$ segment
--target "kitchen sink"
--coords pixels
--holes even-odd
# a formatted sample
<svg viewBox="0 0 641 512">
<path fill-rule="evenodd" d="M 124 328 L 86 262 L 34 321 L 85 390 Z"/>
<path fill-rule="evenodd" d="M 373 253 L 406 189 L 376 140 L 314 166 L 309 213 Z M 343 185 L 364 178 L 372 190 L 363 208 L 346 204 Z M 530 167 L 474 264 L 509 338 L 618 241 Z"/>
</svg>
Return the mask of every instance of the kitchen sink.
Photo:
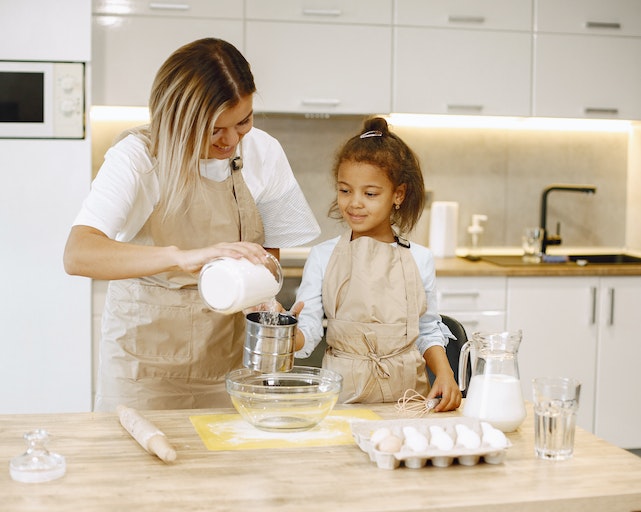
<svg viewBox="0 0 641 512">
<path fill-rule="evenodd" d="M 554 265 L 584 265 L 588 264 L 609 265 L 634 264 L 641 265 L 641 257 L 634 256 L 626 253 L 611 253 L 607 254 L 573 254 L 566 257 L 560 256 L 552 256 L 549 261 L 542 261 L 541 263 L 527 262 L 523 261 L 521 255 L 482 255 L 480 260 L 500 266 L 521 266 Z"/>
<path fill-rule="evenodd" d="M 588 263 L 599 264 L 641 264 L 641 257 L 631 255 L 624 253 L 617 253 L 613 254 L 600 254 L 578 255 L 569 255 L 569 260 L 573 262 L 579 262 L 584 261 Z"/>
</svg>

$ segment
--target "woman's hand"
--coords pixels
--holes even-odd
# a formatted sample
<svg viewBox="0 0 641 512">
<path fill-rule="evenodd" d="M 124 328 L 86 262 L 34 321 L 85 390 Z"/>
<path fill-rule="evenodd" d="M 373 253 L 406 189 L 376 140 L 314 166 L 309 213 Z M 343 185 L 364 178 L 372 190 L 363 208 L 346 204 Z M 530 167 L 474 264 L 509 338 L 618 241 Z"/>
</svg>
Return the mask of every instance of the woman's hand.
<svg viewBox="0 0 641 512">
<path fill-rule="evenodd" d="M 263 247 L 258 244 L 250 242 L 225 242 L 199 249 L 183 250 L 179 250 L 177 254 L 177 267 L 181 270 L 191 273 L 196 273 L 200 271 L 202 267 L 213 259 L 221 257 L 244 258 L 255 264 L 264 263 L 268 253 Z"/>
</svg>

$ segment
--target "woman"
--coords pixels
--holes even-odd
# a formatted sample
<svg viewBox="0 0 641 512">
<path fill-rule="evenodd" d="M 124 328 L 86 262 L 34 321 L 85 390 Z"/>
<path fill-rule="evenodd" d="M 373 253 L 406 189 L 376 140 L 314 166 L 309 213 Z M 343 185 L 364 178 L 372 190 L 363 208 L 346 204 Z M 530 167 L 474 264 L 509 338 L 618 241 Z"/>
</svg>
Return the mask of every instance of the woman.
<svg viewBox="0 0 641 512">
<path fill-rule="evenodd" d="M 253 94 L 256 90 L 249 64 L 233 45 L 210 37 L 187 44 L 172 54 L 158 71 L 150 95 L 150 125 L 130 131 L 106 153 L 105 160 L 71 229 L 64 255 L 64 267 L 69 274 L 110 280 L 103 316 L 99 371 L 95 410 L 113 410 L 119 403 L 142 409 L 215 407 L 229 404 L 224 385 L 225 373 L 241 365 L 244 334 L 244 314 L 225 316 L 209 310 L 198 296 L 197 277 L 202 266 L 217 256 L 244 257 L 257 264 L 266 257 L 266 248 L 278 256 L 278 248 L 306 244 L 317 237 L 321 231 L 296 181 L 280 144 L 266 133 L 253 127 Z"/>
</svg>

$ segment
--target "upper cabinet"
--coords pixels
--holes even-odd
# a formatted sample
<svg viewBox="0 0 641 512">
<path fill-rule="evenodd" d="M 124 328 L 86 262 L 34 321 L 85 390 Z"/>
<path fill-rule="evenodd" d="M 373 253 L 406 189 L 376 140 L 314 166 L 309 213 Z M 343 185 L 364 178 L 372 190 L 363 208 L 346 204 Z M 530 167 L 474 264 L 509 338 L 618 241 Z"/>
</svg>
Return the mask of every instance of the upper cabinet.
<svg viewBox="0 0 641 512">
<path fill-rule="evenodd" d="M 364 114 L 398 112 L 414 113 L 641 119 L 641 0 L 381 0 L 189 0 L 184 1 L 93 0 L 93 104 L 146 105 L 153 77 L 161 63 L 181 44 L 210 35 L 228 40 L 244 52 L 252 67 L 258 91 L 255 100 L 255 111 L 316 114 Z"/>
<path fill-rule="evenodd" d="M 91 60 L 90 40 L 91 28 L 90 5 L 84 0 L 67 0 L 62 2 L 35 0 L 22 0 L 18 1 L 0 1 L 0 60 L 51 61 L 77 61 L 86 62 Z"/>
<path fill-rule="evenodd" d="M 634 0 L 536 0 L 535 21 L 533 116 L 618 118 L 625 119 L 641 119 L 641 66 L 641 2 Z"/>
<path fill-rule="evenodd" d="M 532 15 L 531 0 L 461 0 L 446 2 L 435 0 L 396 0 L 394 22 L 393 111 L 411 113 L 507 115 L 529 115 L 531 92 Z"/>
<path fill-rule="evenodd" d="M 200 38 L 213 37 L 225 39 L 243 50 L 243 3 L 235 0 L 188 0 L 181 2 L 160 0 L 151 2 L 140 0 L 94 0 L 92 14 L 93 21 L 92 40 L 92 103 L 98 105 L 147 106 L 152 83 L 158 68 L 170 54 L 184 44 Z"/>
<path fill-rule="evenodd" d="M 294 113 L 342 114 L 390 112 L 391 104 L 391 22 L 392 0 L 316 0 L 312 1 L 292 0 L 246 0 L 246 55 L 252 67 L 258 91 L 255 101 L 255 110 Z"/>
</svg>

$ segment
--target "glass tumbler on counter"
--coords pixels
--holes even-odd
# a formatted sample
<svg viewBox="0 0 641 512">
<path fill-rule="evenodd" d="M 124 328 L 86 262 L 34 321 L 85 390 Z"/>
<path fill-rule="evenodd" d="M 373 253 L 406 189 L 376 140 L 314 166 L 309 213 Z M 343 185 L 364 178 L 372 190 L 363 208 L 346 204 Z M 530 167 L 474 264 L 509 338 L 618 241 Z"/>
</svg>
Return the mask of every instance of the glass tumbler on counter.
<svg viewBox="0 0 641 512">
<path fill-rule="evenodd" d="M 560 377 L 541 377 L 533 379 L 533 393 L 535 436 L 534 447 L 537 458 L 552 460 L 565 460 L 573 457 L 575 431 L 576 427 L 576 414 L 578 409 L 581 384 L 576 379 Z"/>
<path fill-rule="evenodd" d="M 522 239 L 522 247 L 524 252 L 523 257 L 523 261 L 529 263 L 540 263 L 542 256 L 542 245 L 544 233 L 544 229 L 537 227 L 528 227 L 524 229 Z"/>
</svg>

